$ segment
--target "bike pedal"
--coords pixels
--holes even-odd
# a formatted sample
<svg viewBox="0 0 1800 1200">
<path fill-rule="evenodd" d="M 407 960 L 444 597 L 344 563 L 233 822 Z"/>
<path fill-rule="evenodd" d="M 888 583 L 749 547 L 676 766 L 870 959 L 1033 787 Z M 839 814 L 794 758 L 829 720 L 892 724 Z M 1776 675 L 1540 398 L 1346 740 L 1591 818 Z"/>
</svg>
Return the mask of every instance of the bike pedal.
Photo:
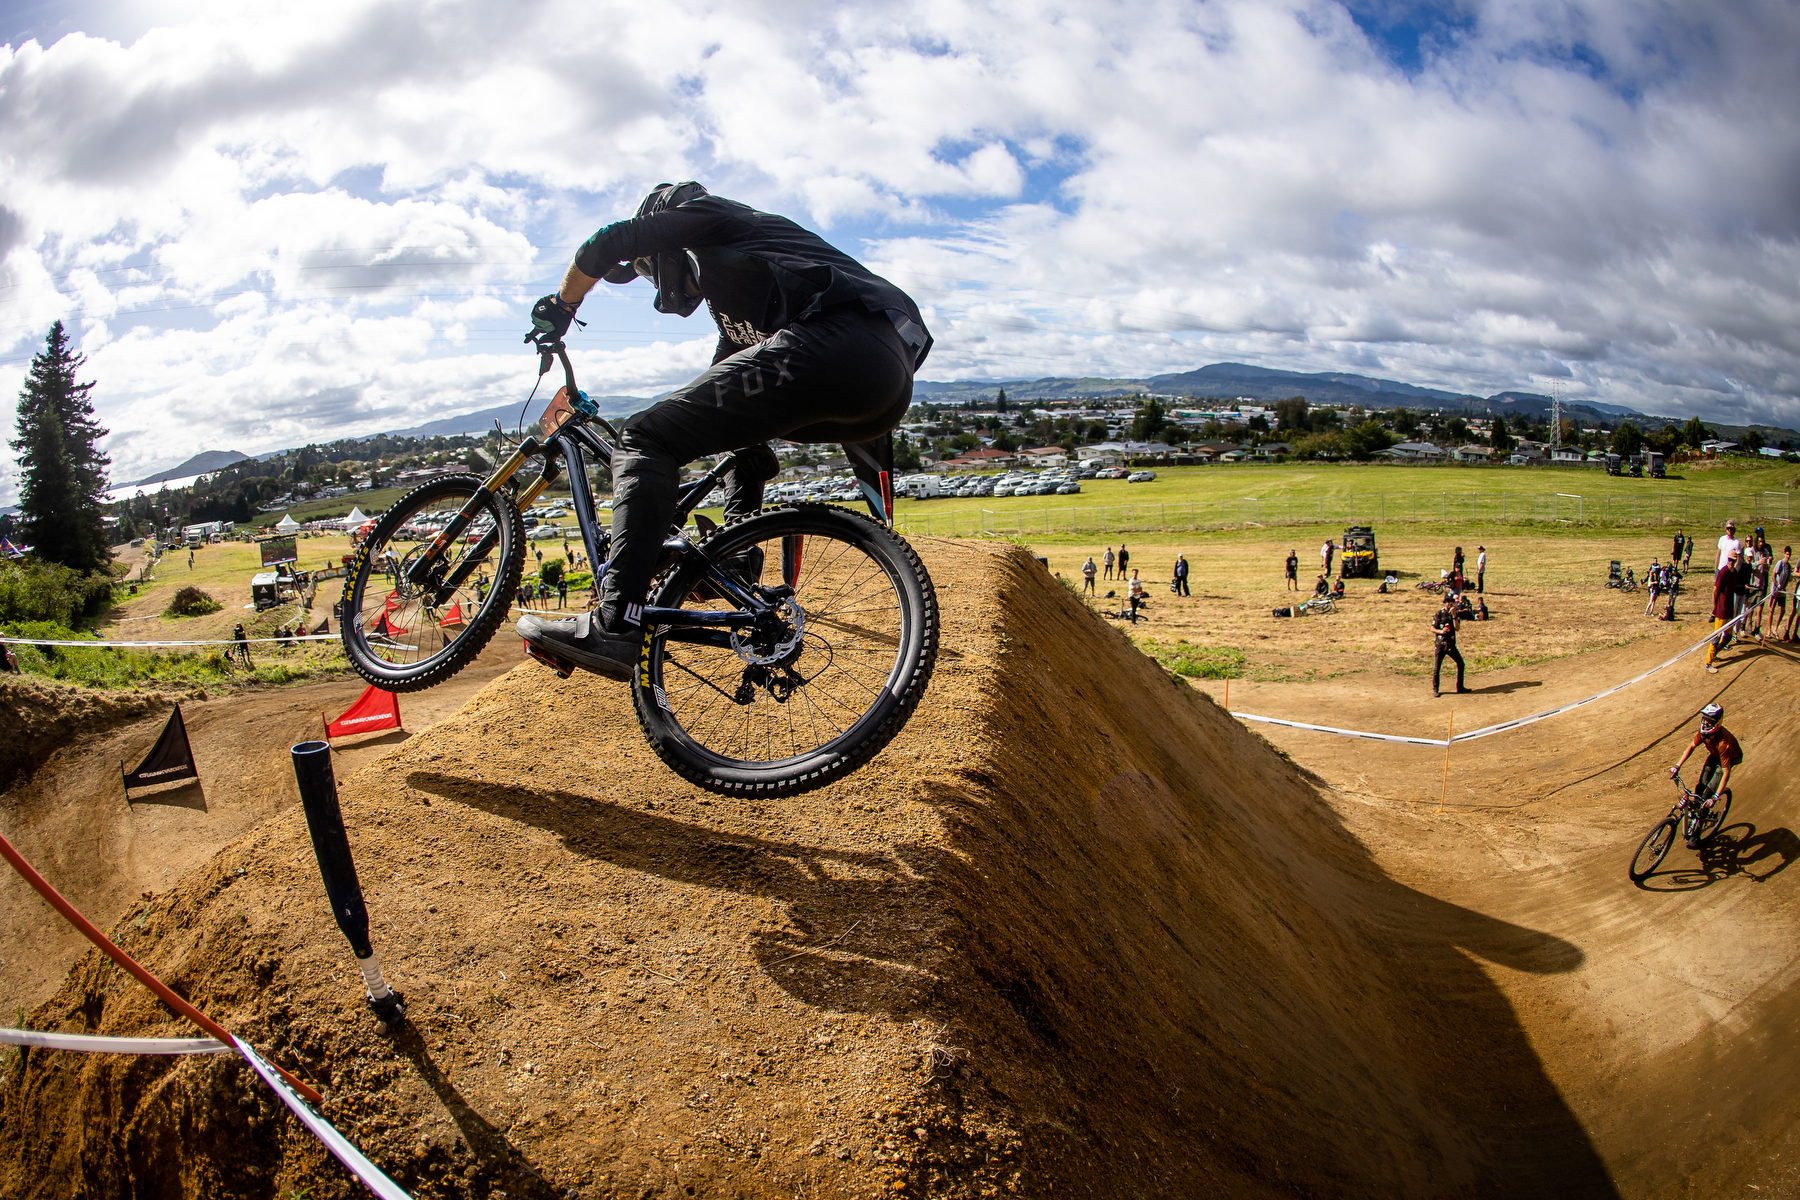
<svg viewBox="0 0 1800 1200">
<path fill-rule="evenodd" d="M 574 664 L 566 660 L 538 649 L 529 642 L 522 639 L 525 655 L 551 668 L 561 680 L 570 678 L 576 668 Z"/>
</svg>

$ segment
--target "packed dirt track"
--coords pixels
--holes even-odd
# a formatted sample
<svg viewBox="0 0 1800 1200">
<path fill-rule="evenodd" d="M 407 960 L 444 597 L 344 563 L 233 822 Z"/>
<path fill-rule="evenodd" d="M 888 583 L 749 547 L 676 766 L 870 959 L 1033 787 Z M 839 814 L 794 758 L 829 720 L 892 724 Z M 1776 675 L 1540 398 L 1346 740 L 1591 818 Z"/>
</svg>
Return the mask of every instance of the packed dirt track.
<svg viewBox="0 0 1800 1200">
<path fill-rule="evenodd" d="M 1685 1196 L 1798 1194 L 1796 950 L 1794 656 L 1777 647 L 1733 654 L 1715 677 L 1693 657 L 1618 697 L 1522 731 L 1453 748 L 1447 812 L 1437 815 L 1443 752 L 1250 729 L 1140 653 L 1016 547 L 916 539 L 945 611 L 938 673 L 909 728 L 867 768 L 828 789 L 787 800 L 727 800 L 695 791 L 656 762 L 618 685 L 523 666 L 495 679 L 459 711 L 339 779 L 380 957 L 408 1002 L 409 1027 L 386 1037 L 365 1010 L 349 950 L 330 919 L 299 810 L 285 802 L 155 898 L 102 913 L 123 945 L 192 1000 L 321 1088 L 330 1120 L 417 1196 Z M 20 1197 L 364 1194 L 231 1060 L 109 1059 L 31 1050 L 0 1084 L 0 1196 Z M 1719 693 L 1748 752 L 1720 847 L 1700 857 L 1680 846 L 1640 890 L 1624 872 L 1636 841 L 1673 798 L 1660 770 L 1677 757 L 1698 706 Z M 1413 677 L 1233 688 L 1232 708 L 1437 737 L 1448 710 Z M 1689 631 L 1475 680 L 1483 725 L 1584 695 L 1669 656 Z M 111 964 L 88 953 L 29 1019 L 34 1028 L 187 1034 Z"/>
</svg>

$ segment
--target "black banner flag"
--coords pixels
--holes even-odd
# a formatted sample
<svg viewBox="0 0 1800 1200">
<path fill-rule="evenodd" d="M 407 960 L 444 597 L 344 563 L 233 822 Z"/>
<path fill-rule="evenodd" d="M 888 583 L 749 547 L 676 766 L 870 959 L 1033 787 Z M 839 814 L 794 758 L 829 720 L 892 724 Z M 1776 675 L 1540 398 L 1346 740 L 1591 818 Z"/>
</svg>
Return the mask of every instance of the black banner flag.
<svg viewBox="0 0 1800 1200">
<path fill-rule="evenodd" d="M 123 761 L 120 766 L 125 788 L 144 787 L 185 778 L 198 778 L 190 744 L 179 704 L 177 704 L 156 744 L 134 772 L 125 773 Z"/>
</svg>

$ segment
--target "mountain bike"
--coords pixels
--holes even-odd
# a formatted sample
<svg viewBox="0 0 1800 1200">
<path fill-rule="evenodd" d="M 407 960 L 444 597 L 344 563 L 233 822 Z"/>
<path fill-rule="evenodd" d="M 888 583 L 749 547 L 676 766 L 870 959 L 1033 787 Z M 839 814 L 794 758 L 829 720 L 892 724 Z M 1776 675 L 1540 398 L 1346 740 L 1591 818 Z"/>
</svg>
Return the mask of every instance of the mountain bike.
<svg viewBox="0 0 1800 1200">
<path fill-rule="evenodd" d="M 1711 806 L 1692 789 L 1684 785 L 1678 772 L 1672 779 L 1680 794 L 1671 811 L 1654 825 L 1638 847 L 1628 872 L 1633 882 L 1640 882 L 1653 872 L 1669 851 L 1678 831 L 1688 841 L 1697 845 L 1706 845 L 1723 825 L 1732 803 L 1731 789 L 1726 788 L 1713 798 Z"/>
<path fill-rule="evenodd" d="M 668 767 L 699 787 L 725 794 L 787 795 L 825 785 L 864 764 L 899 732 L 916 707 L 935 667 L 941 625 L 932 582 L 914 550 L 889 527 L 891 492 L 862 485 L 872 517 L 835 505 L 789 502 L 722 525 L 697 515 L 691 537 L 687 519 L 733 466 L 735 453 L 684 489 L 642 617 L 644 640 L 630 689 L 642 733 Z M 562 343 L 540 347 L 540 378 L 560 361 L 564 381 L 532 432 L 488 477 L 456 473 L 424 482 L 383 514 L 357 551 L 346 583 L 341 628 L 346 654 L 360 676 L 385 691 L 415 691 L 441 683 L 472 662 L 508 615 L 527 558 L 522 513 L 565 471 L 585 554 L 601 581 L 612 531 L 598 522 L 586 461 L 611 465 L 619 435 L 580 390 Z M 526 652 L 567 678 L 575 667 L 526 646 Z M 518 479 L 534 459 L 542 464 L 534 479 Z"/>
</svg>

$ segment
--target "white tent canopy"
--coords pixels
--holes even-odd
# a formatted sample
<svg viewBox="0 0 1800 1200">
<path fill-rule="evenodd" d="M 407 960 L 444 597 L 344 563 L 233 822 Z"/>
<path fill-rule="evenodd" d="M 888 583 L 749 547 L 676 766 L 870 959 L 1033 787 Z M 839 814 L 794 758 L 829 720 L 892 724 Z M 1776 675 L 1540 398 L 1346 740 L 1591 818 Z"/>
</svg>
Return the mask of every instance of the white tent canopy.
<svg viewBox="0 0 1800 1200">
<path fill-rule="evenodd" d="M 351 512 L 343 521 L 343 527 L 347 529 L 354 529 L 366 522 L 369 518 L 361 512 L 359 507 L 354 506 Z"/>
<path fill-rule="evenodd" d="M 276 529 L 283 532 L 300 529 L 302 527 L 299 522 L 295 521 L 290 514 L 285 514 L 281 521 L 275 526 Z"/>
</svg>

